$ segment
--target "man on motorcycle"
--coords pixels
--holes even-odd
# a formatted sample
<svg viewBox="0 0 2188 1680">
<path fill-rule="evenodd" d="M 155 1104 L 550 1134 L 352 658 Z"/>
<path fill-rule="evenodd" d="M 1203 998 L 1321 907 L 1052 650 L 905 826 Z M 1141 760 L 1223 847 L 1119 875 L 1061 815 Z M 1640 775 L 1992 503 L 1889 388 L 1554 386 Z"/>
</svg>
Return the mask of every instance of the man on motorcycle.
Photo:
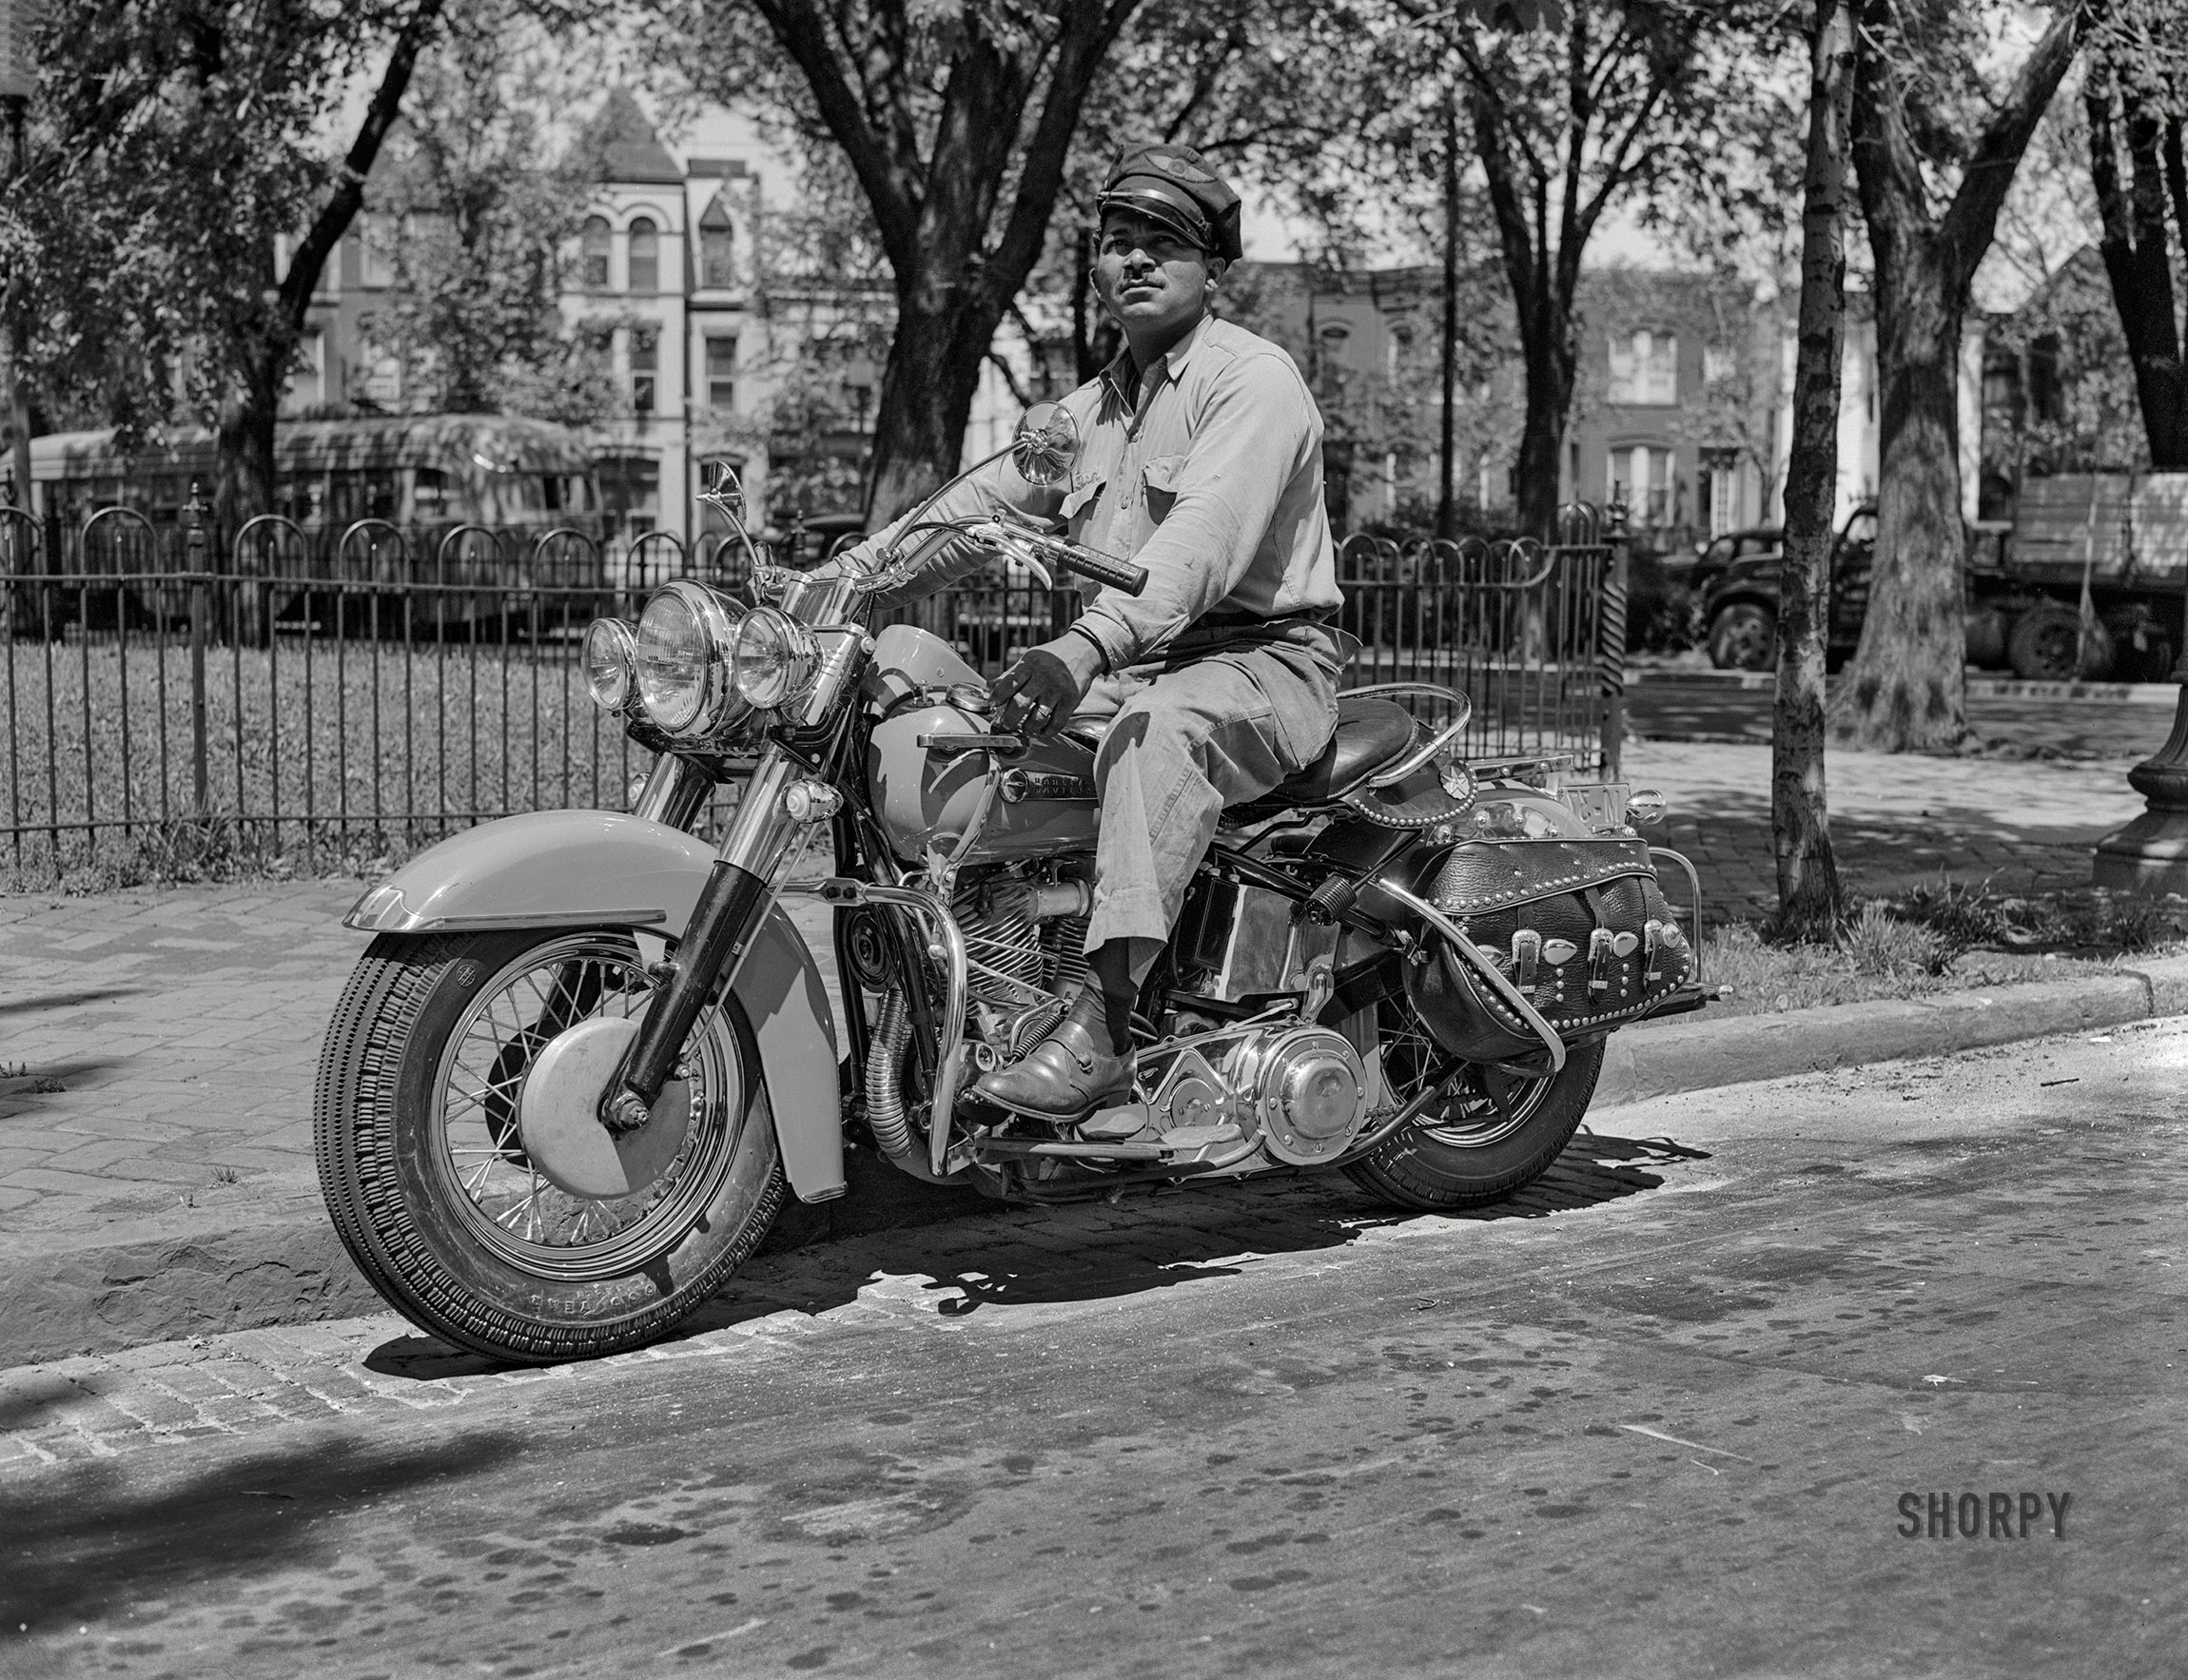
<svg viewBox="0 0 2188 1680">
<path fill-rule="evenodd" d="M 1093 982 L 1050 1034 L 1019 1062 L 983 1077 L 975 1093 L 1018 1115 L 1066 1124 L 1130 1092 L 1132 1003 L 1169 933 L 1224 807 L 1254 799 L 1321 755 L 1334 731 L 1339 644 L 1321 622 L 1341 603 L 1323 497 L 1320 414 L 1295 363 L 1280 347 L 1213 315 L 1217 285 L 1241 252 L 1239 197 L 1188 148 L 1158 145 L 1126 151 L 1104 184 L 1093 286 L 1122 328 L 1126 347 L 1099 376 L 1064 400 L 1084 440 L 1066 484 L 1035 489 L 1000 462 L 959 484 L 928 515 L 938 519 L 993 513 L 1000 506 L 1065 522 L 1070 537 L 1145 567 L 1149 581 L 1139 598 L 1104 589 L 1062 636 L 1023 653 L 989 690 L 1001 725 L 1041 736 L 1061 730 L 1077 712 L 1111 717 L 1095 770 L 1101 811 L 1094 899 L 1085 942 Z M 911 599 L 944 586 L 980 558 L 948 552 L 885 600 Z M 871 567 L 908 521 L 898 520 L 843 557 L 842 564 Z"/>
</svg>

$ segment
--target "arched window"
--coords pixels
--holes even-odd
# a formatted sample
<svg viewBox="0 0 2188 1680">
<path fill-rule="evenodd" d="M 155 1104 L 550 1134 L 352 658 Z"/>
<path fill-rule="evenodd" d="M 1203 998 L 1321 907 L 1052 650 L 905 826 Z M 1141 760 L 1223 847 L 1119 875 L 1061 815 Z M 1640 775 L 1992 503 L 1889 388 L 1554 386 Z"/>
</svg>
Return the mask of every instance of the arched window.
<svg viewBox="0 0 2188 1680">
<path fill-rule="evenodd" d="M 718 194 L 701 216 L 699 224 L 700 267 L 699 284 L 710 287 L 729 287 L 734 285 L 733 248 L 733 225 Z"/>
<path fill-rule="evenodd" d="M 586 289 L 604 290 L 609 286 L 610 238 L 609 223 L 602 217 L 593 216 L 584 223 L 581 232 L 581 282 Z"/>
<path fill-rule="evenodd" d="M 635 293 L 654 293 L 658 290 L 659 273 L 658 237 L 655 224 L 649 218 L 641 217 L 633 220 L 629 227 L 629 290 Z"/>
</svg>

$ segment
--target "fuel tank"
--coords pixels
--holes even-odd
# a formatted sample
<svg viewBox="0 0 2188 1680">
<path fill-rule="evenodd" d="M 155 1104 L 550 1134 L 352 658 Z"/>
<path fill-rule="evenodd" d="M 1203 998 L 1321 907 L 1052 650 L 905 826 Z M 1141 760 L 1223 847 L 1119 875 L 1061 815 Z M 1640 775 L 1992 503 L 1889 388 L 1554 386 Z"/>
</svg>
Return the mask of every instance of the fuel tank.
<svg viewBox="0 0 2188 1680">
<path fill-rule="evenodd" d="M 870 733 L 868 772 L 876 817 L 896 855 L 907 863 L 924 861 L 930 842 L 953 848 L 976 815 L 988 782 L 997 783 L 985 826 L 966 862 L 995 861 L 1092 850 L 1097 830 L 1093 750 L 1075 741 L 1056 737 L 1032 745 L 1019 757 L 983 750 L 952 755 L 920 747 L 919 738 L 987 733 L 992 720 L 967 704 L 985 686 L 977 672 L 938 637 L 914 626 L 893 625 L 879 634 L 868 687 L 869 697 L 888 710 Z"/>
</svg>

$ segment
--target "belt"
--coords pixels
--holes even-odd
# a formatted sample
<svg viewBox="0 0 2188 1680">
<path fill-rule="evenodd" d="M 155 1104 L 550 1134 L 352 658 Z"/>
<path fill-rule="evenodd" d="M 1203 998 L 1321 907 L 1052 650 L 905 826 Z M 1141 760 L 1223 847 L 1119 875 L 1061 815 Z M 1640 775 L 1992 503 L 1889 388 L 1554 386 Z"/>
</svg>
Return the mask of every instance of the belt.
<svg viewBox="0 0 2188 1680">
<path fill-rule="evenodd" d="M 1180 635 L 1188 635 L 1201 632 L 1221 632 L 1251 629 L 1286 630 L 1297 626 L 1321 623 L 1335 609 L 1322 609 L 1315 612 L 1296 613 L 1274 617 L 1250 612 L 1206 614 L 1193 622 Z"/>
</svg>

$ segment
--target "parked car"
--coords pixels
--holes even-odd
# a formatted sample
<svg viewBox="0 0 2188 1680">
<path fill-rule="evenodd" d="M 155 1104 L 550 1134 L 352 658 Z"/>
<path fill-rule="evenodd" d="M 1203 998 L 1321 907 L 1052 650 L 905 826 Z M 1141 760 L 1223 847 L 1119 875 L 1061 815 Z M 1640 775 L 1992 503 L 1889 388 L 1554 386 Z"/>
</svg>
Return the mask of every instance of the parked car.
<svg viewBox="0 0 2188 1680">
<path fill-rule="evenodd" d="M 1706 645 L 1713 665 L 1720 669 L 1766 670 L 1773 666 L 1782 551 L 1779 547 L 1731 557 L 1704 593 L 1703 618 L 1707 627 Z M 1833 541 L 1830 567 L 1830 593 L 1827 663 L 1834 671 L 1852 655 L 1866 613 L 1876 532 L 1875 504 L 1864 503 L 1853 511 Z M 1762 536 L 1756 532 L 1738 534 L 1742 537 Z"/>
<path fill-rule="evenodd" d="M 1737 559 L 1782 553 L 1783 530 L 1777 527 L 1758 527 L 1720 535 L 1696 546 L 1695 557 L 1690 564 L 1668 553 L 1661 561 L 1668 579 L 1686 583 L 1698 597 L 1705 595 Z"/>
</svg>

